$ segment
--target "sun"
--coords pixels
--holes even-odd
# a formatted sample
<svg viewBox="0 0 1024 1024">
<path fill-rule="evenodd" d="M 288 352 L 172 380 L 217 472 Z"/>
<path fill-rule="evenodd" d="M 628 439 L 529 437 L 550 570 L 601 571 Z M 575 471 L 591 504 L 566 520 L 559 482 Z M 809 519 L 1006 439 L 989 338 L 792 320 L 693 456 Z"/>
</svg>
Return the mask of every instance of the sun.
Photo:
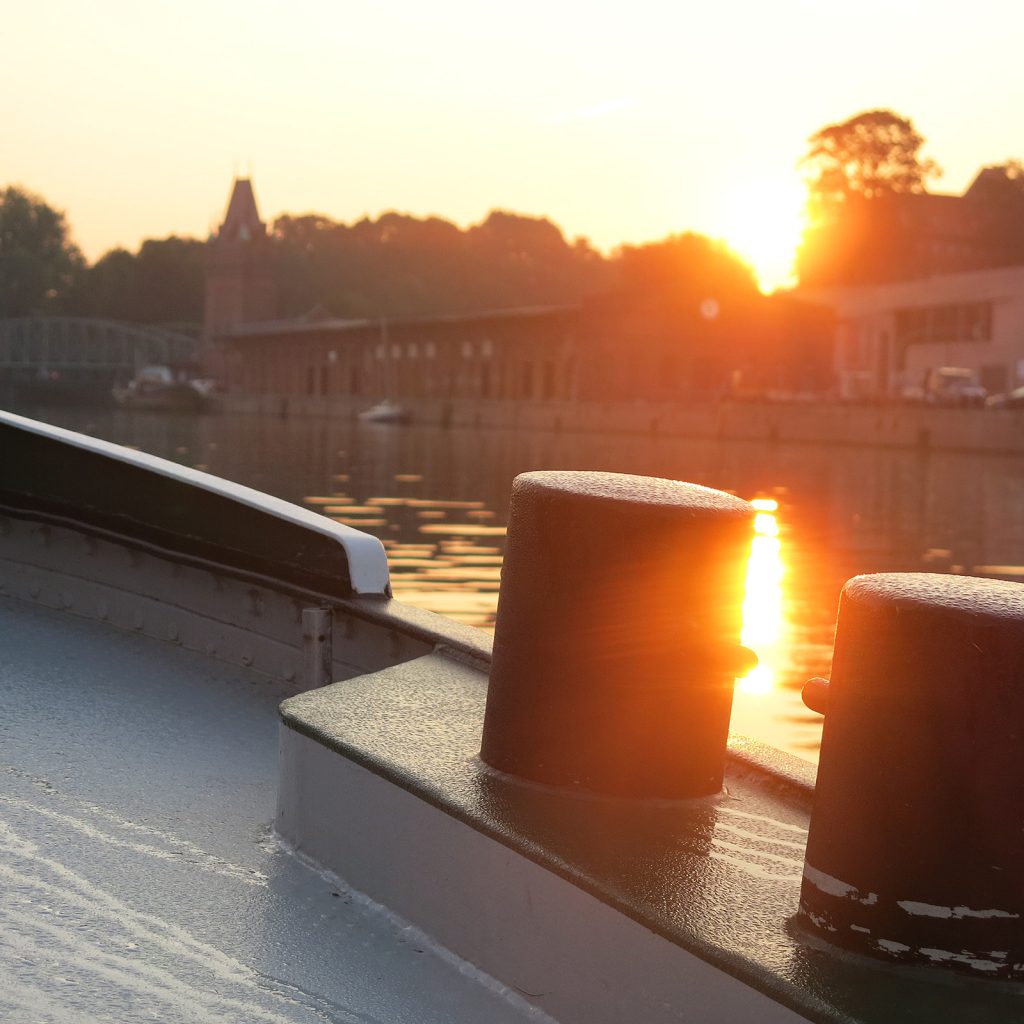
<svg viewBox="0 0 1024 1024">
<path fill-rule="evenodd" d="M 780 177 L 776 179 L 764 177 L 736 183 L 723 191 L 715 232 L 742 258 L 752 267 L 762 291 L 768 293 L 794 284 L 794 261 L 804 227 L 806 188 L 794 174 L 792 178 Z"/>
</svg>

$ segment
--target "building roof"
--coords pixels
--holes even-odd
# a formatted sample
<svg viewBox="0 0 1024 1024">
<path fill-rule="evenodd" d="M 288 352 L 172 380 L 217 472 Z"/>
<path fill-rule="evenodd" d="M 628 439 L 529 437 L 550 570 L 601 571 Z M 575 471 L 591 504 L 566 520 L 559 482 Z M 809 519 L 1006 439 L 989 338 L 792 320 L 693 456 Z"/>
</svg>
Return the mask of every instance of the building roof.
<svg viewBox="0 0 1024 1024">
<path fill-rule="evenodd" d="M 1024 294 L 1024 265 L 1007 266 L 925 275 L 904 280 L 855 285 L 799 288 L 790 293 L 796 298 L 828 307 L 845 316 L 860 315 L 866 312 L 983 301 L 1004 301 Z"/>
<path fill-rule="evenodd" d="M 260 218 L 250 178 L 235 178 L 224 221 L 217 235 L 218 239 L 229 241 L 247 241 L 252 238 L 266 236 L 266 225 Z"/>
<path fill-rule="evenodd" d="M 324 318 L 307 315 L 299 318 L 238 325 L 221 333 L 221 337 L 236 339 L 282 335 L 341 333 L 368 328 L 382 329 L 418 325 L 536 318 L 578 312 L 580 307 L 573 305 L 547 305 L 412 316 L 357 318 Z"/>
</svg>

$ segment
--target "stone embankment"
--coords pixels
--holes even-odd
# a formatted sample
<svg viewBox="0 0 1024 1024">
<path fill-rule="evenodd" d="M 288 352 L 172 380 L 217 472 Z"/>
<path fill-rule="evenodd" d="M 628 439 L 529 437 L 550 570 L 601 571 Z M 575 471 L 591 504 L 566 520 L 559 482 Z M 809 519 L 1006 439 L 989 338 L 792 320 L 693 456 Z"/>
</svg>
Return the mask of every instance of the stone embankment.
<svg viewBox="0 0 1024 1024">
<path fill-rule="evenodd" d="M 941 451 L 968 451 L 1024 454 L 1024 411 L 937 407 L 806 402 L 615 403 L 413 399 L 401 402 L 417 424 L 475 428 L 500 428 L 663 435 L 707 439 L 885 447 Z M 353 418 L 374 404 L 373 398 L 248 395 L 227 395 L 218 400 L 223 411 L 279 416 L 309 415 Z"/>
</svg>

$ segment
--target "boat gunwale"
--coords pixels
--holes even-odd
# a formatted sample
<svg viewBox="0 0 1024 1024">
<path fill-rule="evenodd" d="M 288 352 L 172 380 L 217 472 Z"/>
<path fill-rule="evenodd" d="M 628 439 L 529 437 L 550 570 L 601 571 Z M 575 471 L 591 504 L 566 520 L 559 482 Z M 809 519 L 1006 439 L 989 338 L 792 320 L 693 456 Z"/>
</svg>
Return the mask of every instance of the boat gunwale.
<svg viewBox="0 0 1024 1024">
<path fill-rule="evenodd" d="M 23 432 L 100 457 L 145 473 L 151 473 L 186 487 L 191 487 L 333 540 L 343 549 L 348 568 L 349 582 L 354 593 L 390 595 L 390 577 L 386 554 L 380 539 L 295 504 L 232 481 L 143 452 L 12 413 L 0 409 L 0 426 Z"/>
<path fill-rule="evenodd" d="M 0 516 L 64 529 L 148 554 L 164 561 L 203 570 L 241 582 L 266 587 L 284 596 L 313 605 L 330 607 L 372 625 L 397 631 L 410 638 L 444 650 L 474 666 L 489 665 L 491 654 L 491 636 L 484 631 L 455 622 L 439 614 L 409 605 L 383 594 L 356 594 L 342 596 L 234 565 L 163 547 L 157 543 L 52 512 L 9 505 L 0 498 Z M 7 558 L 0 557 L 0 562 L 10 562 Z"/>
</svg>

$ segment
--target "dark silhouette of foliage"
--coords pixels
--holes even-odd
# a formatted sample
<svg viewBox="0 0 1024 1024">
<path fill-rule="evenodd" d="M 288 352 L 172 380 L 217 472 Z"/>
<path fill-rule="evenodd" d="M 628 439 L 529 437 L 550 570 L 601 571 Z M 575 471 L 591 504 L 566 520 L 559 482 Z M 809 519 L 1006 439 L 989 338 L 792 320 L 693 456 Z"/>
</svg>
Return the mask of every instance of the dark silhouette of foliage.
<svg viewBox="0 0 1024 1024">
<path fill-rule="evenodd" d="M 684 307 L 696 311 L 706 301 L 711 301 L 722 307 L 748 301 L 759 292 L 753 270 L 724 244 L 693 232 L 670 236 L 662 241 L 638 246 L 625 245 L 618 250 L 613 260 L 613 291 L 633 302 L 638 299 L 670 308 Z"/>
<path fill-rule="evenodd" d="M 83 273 L 70 304 L 78 314 L 129 322 L 173 324 L 198 324 L 202 319 L 205 264 L 205 243 L 194 239 L 171 236 L 163 240 L 146 239 L 135 255 L 119 247 L 109 251 Z"/>
<path fill-rule="evenodd" d="M 923 205 L 928 181 L 942 173 L 936 162 L 920 154 L 925 142 L 910 120 L 887 110 L 872 110 L 823 128 L 810 137 L 808 150 L 801 162 L 808 171 L 808 224 L 797 259 L 797 270 L 801 285 L 865 284 L 911 276 L 921 270 L 922 248 L 919 224 L 927 219 Z"/>
<path fill-rule="evenodd" d="M 826 208 L 854 196 L 873 199 L 897 193 L 920 193 L 925 191 L 928 180 L 942 174 L 941 169 L 934 161 L 921 155 L 924 139 L 909 120 L 887 110 L 872 110 L 857 115 L 843 122 L 824 127 L 810 137 L 809 148 L 801 162 L 810 172 L 809 187 L 812 202 Z"/>
<path fill-rule="evenodd" d="M 319 303 L 340 316 L 406 315 L 573 302 L 597 286 L 605 261 L 582 239 L 570 244 L 551 221 L 495 211 L 482 223 L 464 230 L 436 216 L 422 219 L 394 212 L 385 213 L 375 220 L 367 218 L 348 226 L 316 214 L 279 217 L 273 226 L 281 315 L 298 315 Z"/>
<path fill-rule="evenodd" d="M 12 186 L 0 191 L 0 317 L 15 317 L 58 312 L 63 298 L 68 293 L 83 265 L 82 255 L 70 239 L 64 214 L 52 208 L 41 198 L 21 188 Z"/>
</svg>

